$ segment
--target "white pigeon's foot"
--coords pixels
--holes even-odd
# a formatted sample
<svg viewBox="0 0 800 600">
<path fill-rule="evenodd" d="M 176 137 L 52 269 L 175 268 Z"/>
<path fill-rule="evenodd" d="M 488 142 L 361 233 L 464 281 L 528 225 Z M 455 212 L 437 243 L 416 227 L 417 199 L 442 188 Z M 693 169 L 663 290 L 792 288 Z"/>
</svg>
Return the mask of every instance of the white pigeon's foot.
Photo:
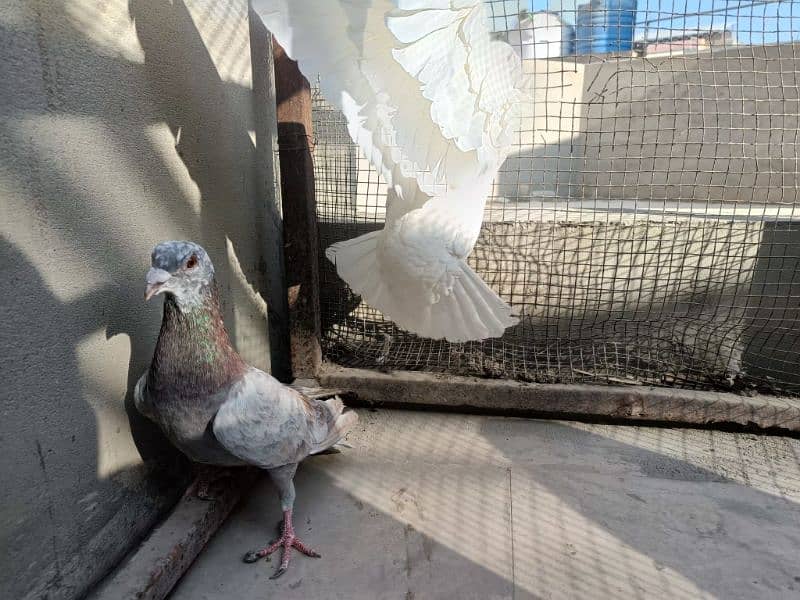
<svg viewBox="0 0 800 600">
<path fill-rule="evenodd" d="M 250 551 L 243 558 L 244 562 L 248 563 L 252 563 L 275 552 L 278 548 L 283 547 L 282 561 L 278 569 L 270 578 L 275 579 L 281 576 L 288 568 L 291 556 L 292 548 L 296 549 L 307 556 L 317 558 L 322 557 L 319 553 L 307 546 L 296 537 L 292 524 L 292 509 L 284 511 L 284 518 L 282 530 L 279 539 L 268 546 L 258 551 Z"/>
</svg>

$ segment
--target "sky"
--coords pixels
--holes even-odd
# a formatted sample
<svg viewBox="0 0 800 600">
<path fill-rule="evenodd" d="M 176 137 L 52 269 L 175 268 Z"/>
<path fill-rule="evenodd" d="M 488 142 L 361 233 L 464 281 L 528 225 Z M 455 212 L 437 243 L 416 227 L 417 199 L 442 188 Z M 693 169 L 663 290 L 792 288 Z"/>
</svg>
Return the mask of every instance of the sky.
<svg viewBox="0 0 800 600">
<path fill-rule="evenodd" d="M 686 30 L 730 29 L 741 44 L 767 44 L 800 40 L 800 3 L 796 0 L 638 0 L 636 38 L 670 37 L 679 35 Z M 576 6 L 589 0 L 489 0 L 495 15 L 516 14 L 522 9 L 559 11 L 566 22 L 574 23 Z M 494 28 L 502 30 L 505 19 L 495 18 Z"/>
</svg>

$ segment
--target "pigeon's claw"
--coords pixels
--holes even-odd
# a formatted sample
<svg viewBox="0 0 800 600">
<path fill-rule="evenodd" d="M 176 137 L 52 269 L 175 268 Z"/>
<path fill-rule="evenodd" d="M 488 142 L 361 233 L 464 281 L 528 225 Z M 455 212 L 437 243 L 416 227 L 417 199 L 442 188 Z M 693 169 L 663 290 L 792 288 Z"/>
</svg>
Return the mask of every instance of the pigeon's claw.
<svg viewBox="0 0 800 600">
<path fill-rule="evenodd" d="M 244 562 L 248 563 L 252 563 L 262 558 L 267 557 L 282 547 L 283 548 L 282 559 L 279 568 L 269 579 L 276 579 L 286 572 L 290 562 L 292 550 L 295 549 L 307 556 L 317 558 L 322 557 L 319 553 L 306 545 L 295 535 L 291 520 L 291 511 L 286 511 L 284 519 L 282 531 L 279 539 L 272 543 L 267 547 L 260 550 L 247 552 L 243 558 Z"/>
<path fill-rule="evenodd" d="M 307 556 L 317 558 L 322 557 L 319 553 L 307 546 L 292 534 L 291 536 L 284 535 L 276 542 L 265 550 L 275 551 L 279 546 L 283 546 L 282 560 L 278 569 L 269 579 L 276 579 L 286 572 L 289 566 L 292 549 L 296 549 Z"/>
<path fill-rule="evenodd" d="M 282 566 L 269 578 L 269 579 L 273 580 L 278 578 L 283 574 L 286 572 L 287 568 Z"/>
<path fill-rule="evenodd" d="M 292 550 L 296 549 L 303 554 L 310 557 L 319 558 L 320 554 L 306 545 L 292 533 L 290 535 L 284 534 L 279 539 L 268 546 L 260 550 L 247 552 L 243 558 L 244 563 L 252 563 L 257 561 L 262 558 L 267 557 L 282 547 L 283 548 L 282 559 L 279 568 L 269 579 L 276 579 L 286 572 L 289 566 L 291 557 Z"/>
</svg>

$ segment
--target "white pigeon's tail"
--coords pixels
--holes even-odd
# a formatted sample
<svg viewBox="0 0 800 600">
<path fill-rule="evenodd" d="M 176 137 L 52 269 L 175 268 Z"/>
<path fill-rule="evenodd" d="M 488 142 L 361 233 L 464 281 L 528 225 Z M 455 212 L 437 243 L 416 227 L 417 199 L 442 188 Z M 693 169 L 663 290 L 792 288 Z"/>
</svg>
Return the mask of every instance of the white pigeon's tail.
<svg viewBox="0 0 800 600">
<path fill-rule="evenodd" d="M 452 292 L 447 295 L 441 295 L 439 301 L 431 304 L 427 293 L 391 293 L 389 283 L 379 267 L 377 247 L 382 231 L 377 231 L 331 245 L 326 251 L 327 258 L 335 264 L 340 277 L 371 306 L 379 310 L 401 328 L 424 337 L 459 342 L 484 339 L 501 336 L 505 329 L 518 323 L 518 318 L 512 314 L 512 309 L 463 261 L 459 261 Z"/>
</svg>

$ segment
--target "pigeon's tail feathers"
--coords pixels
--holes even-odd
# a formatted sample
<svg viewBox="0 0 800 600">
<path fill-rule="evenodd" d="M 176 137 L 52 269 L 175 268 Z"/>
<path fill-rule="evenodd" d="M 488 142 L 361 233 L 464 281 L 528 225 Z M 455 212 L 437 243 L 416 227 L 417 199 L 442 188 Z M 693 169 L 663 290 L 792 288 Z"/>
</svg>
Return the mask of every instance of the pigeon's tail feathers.
<svg viewBox="0 0 800 600">
<path fill-rule="evenodd" d="M 361 296 L 363 300 L 373 307 L 381 311 L 388 316 L 393 315 L 392 309 L 398 302 L 393 298 L 379 265 L 378 247 L 383 231 L 375 231 L 354 238 L 333 244 L 326 249 L 326 258 L 336 266 L 337 273 L 348 285 L 353 292 Z"/>
<path fill-rule="evenodd" d="M 392 293 L 383 273 L 378 264 L 377 244 L 382 232 L 378 231 L 331 245 L 326 251 L 327 258 L 335 264 L 340 277 L 371 306 L 379 310 L 401 328 L 424 337 L 459 342 L 484 339 L 501 336 L 506 328 L 516 325 L 519 319 L 512 314 L 512 308 L 503 300 L 461 259 L 453 263 L 450 270 L 453 284 L 449 292 L 440 294 L 437 302 L 431 303 L 429 293 Z"/>
<path fill-rule="evenodd" d="M 358 421 L 358 414 L 352 411 L 344 412 L 345 407 L 343 401 L 337 396 L 324 401 L 326 407 L 334 418 L 333 423 L 324 439 L 314 447 L 311 454 L 317 454 L 322 453 L 337 444 Z"/>
<path fill-rule="evenodd" d="M 324 401 L 326 407 L 336 419 L 343 413 L 345 407 L 343 402 L 338 395 L 334 395 L 334 396 Z"/>
<path fill-rule="evenodd" d="M 363 292 L 369 290 L 366 294 L 373 295 L 378 292 L 382 284 L 377 275 L 377 250 L 382 231 L 374 231 L 354 238 L 333 244 L 326 249 L 326 256 L 336 267 L 338 273 L 356 293 L 367 295 Z"/>
<path fill-rule="evenodd" d="M 452 289 L 449 294 L 442 294 L 437 302 L 431 305 L 427 311 L 407 314 L 410 323 L 419 323 L 422 335 L 437 338 L 443 338 L 451 342 L 464 342 L 474 340 L 480 340 L 502 336 L 506 329 L 517 324 L 520 320 L 512 312 L 512 308 L 493 291 L 464 260 L 458 261 Z"/>
</svg>

